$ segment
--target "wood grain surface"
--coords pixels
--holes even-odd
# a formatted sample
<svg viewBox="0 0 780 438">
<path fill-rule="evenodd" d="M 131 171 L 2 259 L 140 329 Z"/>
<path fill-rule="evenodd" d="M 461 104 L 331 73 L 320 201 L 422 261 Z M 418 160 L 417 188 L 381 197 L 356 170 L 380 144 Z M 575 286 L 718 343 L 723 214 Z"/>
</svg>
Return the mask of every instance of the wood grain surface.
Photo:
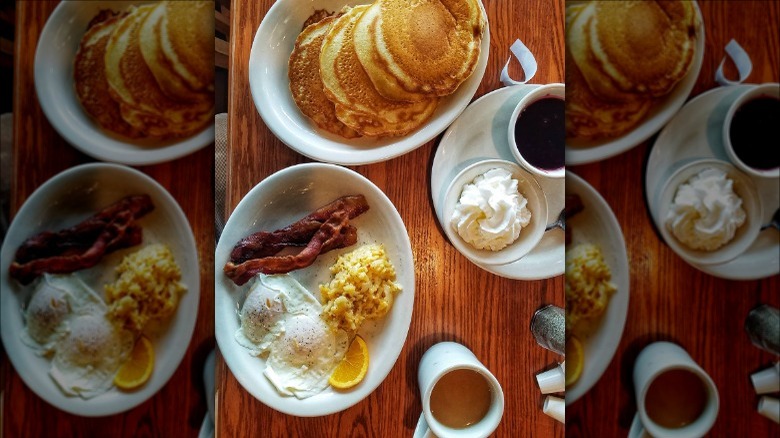
<svg viewBox="0 0 780 438">
<path fill-rule="evenodd" d="M 164 186 L 178 202 L 187 217 L 195 235 L 200 266 L 200 300 L 197 325 L 187 351 L 179 367 L 170 380 L 154 397 L 126 413 L 100 418 L 84 418 L 65 413 L 51 406 L 28 389 L 2 351 L 2 431 L 6 437 L 134 437 L 149 436 L 176 437 L 197 436 L 206 411 L 205 394 L 202 381 L 204 360 L 214 347 L 213 255 L 214 251 L 213 211 L 213 176 L 214 148 L 206 147 L 198 152 L 170 163 L 137 168 Z M 14 91 L 14 120 L 12 214 L 16 212 L 35 189 L 55 174 L 70 167 L 93 160 L 67 144 L 50 125 L 42 112 L 35 92 L 33 71 L 35 48 L 44 24 L 58 1 L 26 1 L 17 3 Z"/>
<path fill-rule="evenodd" d="M 417 366 L 423 353 L 437 341 L 451 340 L 463 343 L 493 372 L 502 385 L 506 400 L 506 408 L 496 436 L 564 436 L 564 426 L 542 413 L 543 398 L 535 382 L 535 373 L 554 365 L 560 357 L 536 345 L 529 331 L 530 318 L 537 308 L 546 303 L 564 304 L 563 277 L 540 281 L 516 281 L 499 278 L 473 265 L 448 242 L 438 224 L 431 204 L 430 185 L 430 167 L 440 137 L 411 152 L 388 162 L 352 168 L 376 184 L 393 202 L 407 227 L 415 259 L 416 281 L 414 312 L 405 345 L 394 367 L 383 383 L 365 400 L 340 413 L 318 418 L 302 418 L 281 414 L 264 405 L 244 390 L 222 360 L 218 360 L 217 375 L 218 436 L 227 437 L 314 437 L 403 437 L 412 435 L 421 411 L 421 404 L 417 382 Z M 256 30 L 273 1 L 234 1 L 232 5 L 229 99 L 228 185 L 226 206 L 228 215 L 254 185 L 278 170 L 308 160 L 285 146 L 265 126 L 252 101 L 248 80 L 249 53 Z M 509 56 L 508 48 L 516 38 L 521 38 L 537 57 L 540 66 L 533 83 L 561 82 L 564 78 L 563 27 L 563 1 L 536 0 L 526 1 L 486 0 L 485 4 L 491 28 L 490 54 L 487 70 L 474 98 L 501 87 L 498 74 Z"/>
<path fill-rule="evenodd" d="M 756 413 L 758 399 L 749 380 L 750 374 L 770 364 L 774 357 L 751 345 L 744 329 L 745 319 L 750 309 L 762 301 L 779 308 L 780 300 L 778 276 L 758 281 L 733 281 L 716 278 L 692 268 L 664 244 L 655 230 L 644 200 L 644 169 L 653 139 L 621 155 L 598 163 L 568 168 L 585 179 L 602 194 L 615 213 L 625 235 L 630 267 L 630 300 L 627 323 L 615 357 L 598 383 L 583 397 L 567 408 L 566 435 L 572 437 L 626 437 L 636 409 L 632 379 L 633 364 L 640 351 L 652 341 L 667 340 L 678 343 L 710 374 L 718 388 L 721 402 L 719 416 L 709 436 L 717 437 L 780 436 L 780 426 Z M 724 47 L 734 37 L 749 54 L 753 63 L 753 71 L 747 83 L 776 82 L 780 79 L 780 1 L 756 1 L 710 2 L 700 1 L 706 37 L 703 66 L 691 97 L 716 87 L 715 72 L 725 54 Z M 728 78 L 737 79 L 736 69 L 727 63 Z"/>
</svg>

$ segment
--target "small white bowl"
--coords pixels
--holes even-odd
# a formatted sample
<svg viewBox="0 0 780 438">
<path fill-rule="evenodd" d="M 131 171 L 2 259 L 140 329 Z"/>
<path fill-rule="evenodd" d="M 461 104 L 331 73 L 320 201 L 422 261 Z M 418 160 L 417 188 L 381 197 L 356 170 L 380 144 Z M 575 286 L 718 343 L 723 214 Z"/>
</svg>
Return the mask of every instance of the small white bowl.
<svg viewBox="0 0 780 438">
<path fill-rule="evenodd" d="M 659 230 L 667 244 L 679 255 L 684 259 L 692 263 L 702 265 L 712 265 L 726 262 L 737 257 L 748 249 L 756 239 L 760 230 L 763 212 L 757 189 L 751 178 L 727 162 L 708 158 L 694 161 L 685 165 L 673 173 L 667 181 L 661 193 L 659 204 Z M 725 172 L 733 182 L 733 191 L 743 200 L 742 207 L 746 213 L 746 221 L 737 230 L 732 240 L 714 251 L 694 250 L 689 248 L 678 240 L 666 226 L 666 216 L 673 202 L 678 187 L 706 168 L 716 168 Z"/>
<path fill-rule="evenodd" d="M 780 99 L 780 83 L 764 83 L 748 90 L 735 99 L 729 108 L 724 119 L 723 130 L 723 146 L 730 160 L 741 170 L 751 175 L 768 178 L 777 178 L 780 174 L 780 167 L 776 167 L 768 169 L 759 169 L 751 167 L 744 163 L 737 155 L 733 148 L 730 137 L 730 131 L 733 118 L 737 110 L 749 101 L 761 97 L 772 97 Z M 766 139 L 766 146 L 767 154 L 777 154 L 777 137 L 774 141 L 770 139 Z"/>
<path fill-rule="evenodd" d="M 443 216 L 446 222 L 442 224 L 445 232 L 449 239 L 459 252 L 471 260 L 479 264 L 494 265 L 504 265 L 519 260 L 533 249 L 539 242 L 543 236 L 547 222 L 547 202 L 545 194 L 533 175 L 515 163 L 503 160 L 493 159 L 487 159 L 470 165 L 458 173 L 448 187 L 445 195 Z M 463 239 L 452 226 L 450 221 L 458 203 L 464 186 L 470 183 L 478 176 L 494 168 L 501 168 L 509 171 L 518 182 L 518 190 L 528 201 L 527 207 L 531 212 L 531 219 L 529 225 L 523 228 L 517 240 L 499 251 L 481 250 L 474 247 Z"/>
<path fill-rule="evenodd" d="M 562 160 L 561 168 L 553 169 L 545 169 L 537 167 L 527 161 L 520 152 L 517 143 L 515 135 L 515 126 L 518 118 L 522 112 L 533 103 L 545 98 L 552 97 L 565 100 L 565 85 L 561 83 L 551 83 L 534 89 L 528 93 L 519 101 L 510 118 L 508 128 L 508 147 L 518 163 L 533 174 L 543 177 L 554 178 L 563 178 L 565 175 L 565 166 Z M 561 145 L 561 154 L 564 154 L 565 145 Z"/>
</svg>

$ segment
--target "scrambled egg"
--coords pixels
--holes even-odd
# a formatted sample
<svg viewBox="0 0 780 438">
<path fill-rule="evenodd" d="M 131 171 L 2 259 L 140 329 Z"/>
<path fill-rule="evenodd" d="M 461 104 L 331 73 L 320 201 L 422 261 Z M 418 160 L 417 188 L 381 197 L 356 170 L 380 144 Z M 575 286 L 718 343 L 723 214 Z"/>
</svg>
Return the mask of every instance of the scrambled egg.
<svg viewBox="0 0 780 438">
<path fill-rule="evenodd" d="M 396 273 L 392 264 L 388 259 L 383 245 L 363 245 L 352 252 L 342 255 L 330 269 L 334 277 L 328 284 L 320 285 L 320 290 L 324 303 L 322 317 L 336 328 L 340 328 L 349 332 L 356 332 L 365 320 L 382 318 L 391 308 L 396 293 L 403 289 L 396 281 Z"/>
<path fill-rule="evenodd" d="M 609 267 L 604 261 L 603 255 L 598 247 L 592 244 L 581 244 L 566 252 L 565 282 L 567 327 L 575 327 L 582 323 L 589 322 L 601 316 L 606 308 L 611 295 L 617 290 L 611 280 L 611 273 Z"/>
<path fill-rule="evenodd" d="M 148 245 L 142 249 L 123 258 L 117 269 L 118 278 L 114 283 L 105 285 L 106 299 L 109 307 L 108 315 L 115 320 L 120 322 L 124 327 L 140 334 L 150 320 L 160 320 L 168 317 L 175 311 L 181 294 L 186 291 L 186 286 L 180 282 L 181 273 L 169 248 L 163 244 Z"/>
</svg>

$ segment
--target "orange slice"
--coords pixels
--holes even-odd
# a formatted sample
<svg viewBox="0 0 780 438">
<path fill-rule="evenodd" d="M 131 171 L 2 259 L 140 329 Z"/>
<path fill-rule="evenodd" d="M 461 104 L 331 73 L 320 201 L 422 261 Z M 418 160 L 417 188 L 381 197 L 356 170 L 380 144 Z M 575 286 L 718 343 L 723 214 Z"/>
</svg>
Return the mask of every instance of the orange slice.
<svg viewBox="0 0 780 438">
<path fill-rule="evenodd" d="M 567 387 L 574 384 L 580 377 L 583 367 L 583 350 L 582 345 L 576 337 L 571 336 L 567 339 L 565 348 L 566 352 L 565 384 Z"/>
<path fill-rule="evenodd" d="M 360 383 L 366 375 L 369 362 L 369 356 L 367 347 L 365 342 L 360 336 L 356 336 L 350 345 L 343 359 L 330 376 L 329 383 L 334 387 L 340 389 L 348 389 Z"/>
<path fill-rule="evenodd" d="M 146 337 L 141 336 L 136 343 L 129 358 L 119 369 L 114 378 L 114 384 L 119 388 L 125 390 L 133 390 L 138 388 L 147 382 L 151 375 L 154 367 L 154 351 L 151 343 Z"/>
</svg>

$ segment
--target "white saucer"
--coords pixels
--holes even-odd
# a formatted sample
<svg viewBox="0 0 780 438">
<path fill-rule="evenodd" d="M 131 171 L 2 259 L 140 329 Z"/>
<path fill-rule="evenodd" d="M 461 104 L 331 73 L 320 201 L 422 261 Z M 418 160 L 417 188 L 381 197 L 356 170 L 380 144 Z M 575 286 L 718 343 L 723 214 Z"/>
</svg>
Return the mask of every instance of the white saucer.
<svg viewBox="0 0 780 438">
<path fill-rule="evenodd" d="M 714 158 L 730 162 L 723 146 L 722 137 L 722 125 L 729 105 L 745 90 L 755 86 L 750 84 L 716 88 L 706 92 L 689 101 L 664 129 L 655 141 L 647 163 L 645 179 L 645 192 L 653 221 L 658 228 L 664 226 L 662 218 L 657 217 L 660 209 L 658 204 L 662 188 L 672 173 L 687 163 L 700 158 Z M 738 280 L 760 279 L 780 273 L 780 261 L 779 234 L 776 229 L 770 228 L 760 232 L 759 236 L 746 252 L 735 259 L 725 263 L 714 265 L 699 265 L 690 263 L 693 267 L 716 277 Z M 762 224 L 769 223 L 773 214 L 780 206 L 780 180 L 776 178 L 764 178 L 749 176 L 756 185 L 763 208 Z"/>
<path fill-rule="evenodd" d="M 519 85 L 499 89 L 483 96 L 468 106 L 458 119 L 447 130 L 436 151 L 432 166 L 431 179 L 431 194 L 438 221 L 443 228 L 450 222 L 442 217 L 446 190 L 453 178 L 467 166 L 478 161 L 496 158 L 516 162 L 510 149 L 507 136 L 509 120 L 516 105 L 527 92 L 540 85 Z M 564 232 L 557 228 L 547 232 L 537 246 L 528 254 L 518 261 L 504 265 L 475 264 L 485 270 L 503 277 L 514 279 L 532 280 L 550 278 L 563 274 L 565 263 L 565 252 Z M 547 224 L 555 221 L 564 207 L 565 201 L 565 178 L 559 179 L 538 177 L 538 181 L 547 198 L 548 206 Z"/>
</svg>

